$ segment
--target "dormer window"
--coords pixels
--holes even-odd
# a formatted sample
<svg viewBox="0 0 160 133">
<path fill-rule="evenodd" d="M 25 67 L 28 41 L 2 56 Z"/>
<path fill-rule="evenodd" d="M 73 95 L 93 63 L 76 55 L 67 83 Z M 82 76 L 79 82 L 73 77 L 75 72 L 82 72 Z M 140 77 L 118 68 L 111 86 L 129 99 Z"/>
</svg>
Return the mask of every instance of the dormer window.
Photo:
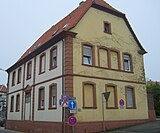
<svg viewBox="0 0 160 133">
<path fill-rule="evenodd" d="M 107 33 L 111 34 L 111 24 L 107 22 L 104 22 L 104 32 Z"/>
</svg>

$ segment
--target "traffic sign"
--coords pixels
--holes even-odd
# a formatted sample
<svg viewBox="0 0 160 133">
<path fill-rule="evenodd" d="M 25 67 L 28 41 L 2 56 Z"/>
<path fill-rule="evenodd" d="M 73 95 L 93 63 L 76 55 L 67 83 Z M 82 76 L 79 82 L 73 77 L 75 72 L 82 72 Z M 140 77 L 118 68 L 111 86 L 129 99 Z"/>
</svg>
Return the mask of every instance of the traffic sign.
<svg viewBox="0 0 160 133">
<path fill-rule="evenodd" d="M 76 108 L 76 102 L 74 100 L 70 100 L 68 104 L 68 106 L 71 110 L 72 109 Z"/>
<path fill-rule="evenodd" d="M 62 95 L 62 99 L 68 99 L 68 95 Z"/>
<path fill-rule="evenodd" d="M 70 110 L 70 114 L 75 114 L 76 112 L 76 110 L 72 109 Z"/>
<path fill-rule="evenodd" d="M 68 99 L 62 99 L 62 107 L 68 107 Z"/>
<path fill-rule="evenodd" d="M 76 117 L 72 116 L 71 115 L 68 119 L 68 124 L 71 126 L 75 126 L 77 124 L 77 120 Z"/>
<path fill-rule="evenodd" d="M 122 98 L 119 102 L 120 106 L 124 106 L 124 100 Z"/>
</svg>

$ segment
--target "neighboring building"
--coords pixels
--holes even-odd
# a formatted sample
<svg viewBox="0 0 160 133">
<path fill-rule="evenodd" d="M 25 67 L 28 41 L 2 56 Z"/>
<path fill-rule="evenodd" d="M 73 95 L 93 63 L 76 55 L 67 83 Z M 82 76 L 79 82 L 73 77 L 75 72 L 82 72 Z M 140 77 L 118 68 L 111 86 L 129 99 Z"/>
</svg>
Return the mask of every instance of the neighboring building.
<svg viewBox="0 0 160 133">
<path fill-rule="evenodd" d="M 123 13 L 115 9 L 102 0 L 86 0 L 85 2 L 81 2 L 78 8 L 76 9 L 52 27 L 39 38 L 20 58 L 17 63 L 16 63 L 7 70 L 9 75 L 9 84 L 7 121 L 6 128 L 28 132 L 42 133 L 62 133 L 64 128 L 63 124 L 64 116 L 64 111 L 59 104 L 59 100 L 63 94 L 65 94 L 76 98 L 77 105 L 75 117 L 77 118 L 78 122 L 75 128 L 75 133 L 85 133 L 103 131 L 102 124 L 105 124 L 106 129 L 114 128 L 133 124 L 142 123 L 148 120 L 148 111 L 145 76 L 143 60 L 143 56 L 146 52 L 138 40 L 127 19 Z M 102 92 L 110 92 L 109 100 L 107 104 L 105 104 L 104 117 L 104 123 L 103 123 L 102 110 Z M 67 133 L 70 133 L 72 128 L 66 124 Z M 67 119 L 69 115 L 67 110 L 65 113 Z M 121 107 L 119 102 L 121 99 Z"/>
<path fill-rule="evenodd" d="M 1 118 L 5 118 L 6 116 L 6 105 L 7 93 L 7 89 L 5 85 L 0 85 L 0 116 Z"/>
<path fill-rule="evenodd" d="M 154 81 L 150 81 L 152 80 L 148 81 L 147 80 L 147 85 L 160 85 L 160 82 Z"/>
</svg>

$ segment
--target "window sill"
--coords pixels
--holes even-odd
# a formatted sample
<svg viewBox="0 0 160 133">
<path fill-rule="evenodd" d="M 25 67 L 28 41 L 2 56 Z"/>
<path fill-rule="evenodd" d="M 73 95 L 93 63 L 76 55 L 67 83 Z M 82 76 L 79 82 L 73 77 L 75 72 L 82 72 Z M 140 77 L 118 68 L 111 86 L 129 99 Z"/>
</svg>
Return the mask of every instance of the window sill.
<svg viewBox="0 0 160 133">
<path fill-rule="evenodd" d="M 133 73 L 132 69 L 131 71 L 126 70 L 122 70 L 127 73 Z"/>
<path fill-rule="evenodd" d="M 104 31 L 104 33 L 111 35 L 113 34 L 110 32 L 109 32 Z"/>
<path fill-rule="evenodd" d="M 20 110 L 16 110 L 15 112 L 20 112 Z"/>
<path fill-rule="evenodd" d="M 97 107 L 83 107 L 83 109 L 97 109 Z"/>
<path fill-rule="evenodd" d="M 44 73 L 46 72 L 44 70 L 43 72 L 39 72 L 39 76 L 40 75 Z"/>
<path fill-rule="evenodd" d="M 56 107 L 50 107 L 47 109 L 52 110 L 56 110 L 58 108 Z"/>
<path fill-rule="evenodd" d="M 110 68 L 97 66 L 85 64 L 82 64 L 83 66 L 94 67 L 96 68 L 110 70 L 115 71 L 128 73 L 132 73 L 133 74 L 135 72 L 131 71 L 127 71 L 118 69 L 114 69 Z"/>
<path fill-rule="evenodd" d="M 12 84 L 12 87 L 16 85 L 14 84 Z"/>
<path fill-rule="evenodd" d="M 106 107 L 106 109 L 118 109 L 118 107 Z"/>
<path fill-rule="evenodd" d="M 16 83 L 18 84 L 22 83 L 20 82 L 20 81 Z"/>
<path fill-rule="evenodd" d="M 56 66 L 52 67 L 49 68 L 50 71 L 58 67 Z"/>
<path fill-rule="evenodd" d="M 26 80 L 27 80 L 31 79 L 31 75 L 30 77 L 27 77 Z"/>
<path fill-rule="evenodd" d="M 39 112 L 41 110 L 45 110 L 45 108 L 38 108 Z"/>
<path fill-rule="evenodd" d="M 136 107 L 126 107 L 126 109 L 136 109 Z"/>
</svg>

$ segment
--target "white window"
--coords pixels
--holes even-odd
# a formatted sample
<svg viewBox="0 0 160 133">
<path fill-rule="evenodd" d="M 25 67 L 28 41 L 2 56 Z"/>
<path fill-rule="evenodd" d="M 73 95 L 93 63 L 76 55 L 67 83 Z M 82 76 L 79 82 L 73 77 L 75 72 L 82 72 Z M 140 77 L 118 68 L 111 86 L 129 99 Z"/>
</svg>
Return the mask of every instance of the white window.
<svg viewBox="0 0 160 133">
<path fill-rule="evenodd" d="M 44 109 L 45 105 L 45 93 L 44 88 L 40 88 L 39 91 L 39 107 L 38 105 L 39 109 Z"/>
<path fill-rule="evenodd" d="M 40 57 L 40 66 L 39 73 L 41 73 L 45 72 L 45 64 L 46 66 L 45 61 L 45 53 L 43 53 Z"/>
<path fill-rule="evenodd" d="M 130 55 L 125 54 L 124 57 L 124 70 L 127 71 L 131 71 L 131 60 Z"/>
<path fill-rule="evenodd" d="M 32 68 L 32 62 L 30 61 L 27 65 L 27 79 L 30 79 L 31 78 Z"/>
<path fill-rule="evenodd" d="M 134 92 L 133 88 L 126 88 L 125 92 L 126 90 L 126 108 L 135 108 L 135 103 Z"/>
<path fill-rule="evenodd" d="M 83 46 L 83 64 L 93 65 L 92 64 L 92 47 L 90 46 Z"/>
<path fill-rule="evenodd" d="M 57 108 L 57 85 L 56 84 L 52 84 L 51 86 L 50 84 L 49 97 L 49 108 L 51 109 L 55 108 L 53 109 Z"/>
<path fill-rule="evenodd" d="M 50 54 L 50 69 L 52 69 L 56 67 L 57 67 L 57 47 L 55 47 L 51 49 Z"/>
</svg>

